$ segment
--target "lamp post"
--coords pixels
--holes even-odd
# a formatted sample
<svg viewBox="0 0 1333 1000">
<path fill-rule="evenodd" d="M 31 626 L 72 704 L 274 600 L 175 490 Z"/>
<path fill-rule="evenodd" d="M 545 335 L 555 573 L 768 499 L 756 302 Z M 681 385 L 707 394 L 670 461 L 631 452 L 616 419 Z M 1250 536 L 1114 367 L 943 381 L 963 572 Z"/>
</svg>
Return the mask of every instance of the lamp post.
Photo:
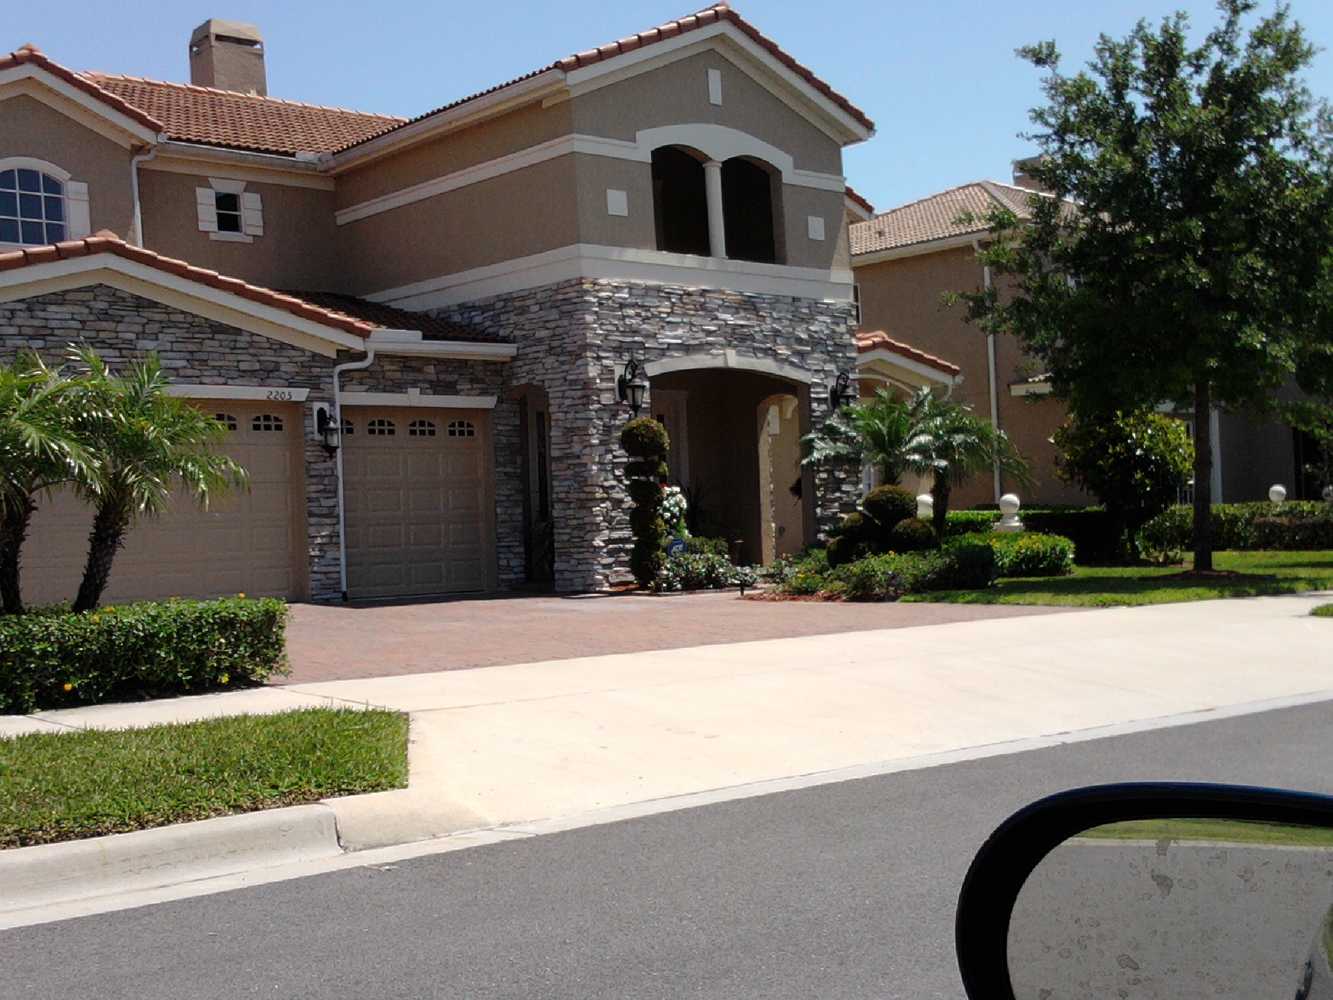
<svg viewBox="0 0 1333 1000">
<path fill-rule="evenodd" d="M 626 364 L 622 374 L 617 378 L 617 396 L 620 401 L 628 404 L 634 416 L 637 417 L 643 404 L 648 385 L 641 368 L 635 360 L 631 359 Z"/>
<path fill-rule="evenodd" d="M 851 386 L 851 375 L 845 369 L 838 372 L 828 394 L 829 409 L 835 413 L 853 397 Z"/>
<path fill-rule="evenodd" d="M 340 442 L 340 429 L 334 419 L 328 407 L 321 405 L 316 410 L 316 432 L 327 455 L 331 457 L 337 452 Z"/>
</svg>

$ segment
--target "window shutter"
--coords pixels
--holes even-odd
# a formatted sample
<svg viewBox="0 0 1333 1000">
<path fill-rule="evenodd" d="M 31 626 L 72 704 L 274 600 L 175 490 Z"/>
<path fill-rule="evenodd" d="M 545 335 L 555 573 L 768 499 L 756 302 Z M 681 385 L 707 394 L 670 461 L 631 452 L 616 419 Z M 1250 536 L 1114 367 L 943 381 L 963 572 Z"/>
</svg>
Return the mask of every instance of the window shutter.
<svg viewBox="0 0 1333 1000">
<path fill-rule="evenodd" d="M 218 231 L 215 191 L 211 186 L 207 188 L 196 188 L 197 215 L 198 229 L 203 232 L 213 233 Z"/>
<path fill-rule="evenodd" d="M 242 220 L 244 233 L 251 236 L 262 236 L 264 231 L 261 195 L 254 192 L 242 192 L 241 197 Z"/>
<path fill-rule="evenodd" d="M 91 232 L 88 186 L 85 182 L 70 181 L 65 181 L 66 221 L 66 238 L 77 239 L 88 236 Z"/>
</svg>

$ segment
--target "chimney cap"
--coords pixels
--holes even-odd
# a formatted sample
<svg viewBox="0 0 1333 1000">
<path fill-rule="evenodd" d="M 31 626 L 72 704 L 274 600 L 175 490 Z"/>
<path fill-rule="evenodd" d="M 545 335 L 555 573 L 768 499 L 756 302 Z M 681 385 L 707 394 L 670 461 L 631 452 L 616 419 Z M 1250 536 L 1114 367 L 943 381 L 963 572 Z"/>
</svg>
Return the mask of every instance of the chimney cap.
<svg viewBox="0 0 1333 1000">
<path fill-rule="evenodd" d="M 229 39 L 251 42 L 256 45 L 263 45 L 263 40 L 259 28 L 253 24 L 222 19 L 210 18 L 195 28 L 191 35 L 190 41 L 192 45 L 206 38 L 223 36 Z"/>
</svg>

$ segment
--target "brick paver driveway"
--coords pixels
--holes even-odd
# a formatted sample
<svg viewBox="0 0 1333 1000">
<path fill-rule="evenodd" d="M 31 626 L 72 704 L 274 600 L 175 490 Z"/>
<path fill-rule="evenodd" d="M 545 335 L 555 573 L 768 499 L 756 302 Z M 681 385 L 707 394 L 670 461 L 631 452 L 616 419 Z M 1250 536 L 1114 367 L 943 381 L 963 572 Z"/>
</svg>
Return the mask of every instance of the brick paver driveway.
<svg viewBox="0 0 1333 1000">
<path fill-rule="evenodd" d="M 519 596 L 340 606 L 294 605 L 288 638 L 292 672 L 282 683 L 394 675 L 704 645 L 1053 613 L 1067 609 L 1037 607 L 751 601 L 739 599 L 733 592 L 656 596 L 639 595 Z"/>
</svg>

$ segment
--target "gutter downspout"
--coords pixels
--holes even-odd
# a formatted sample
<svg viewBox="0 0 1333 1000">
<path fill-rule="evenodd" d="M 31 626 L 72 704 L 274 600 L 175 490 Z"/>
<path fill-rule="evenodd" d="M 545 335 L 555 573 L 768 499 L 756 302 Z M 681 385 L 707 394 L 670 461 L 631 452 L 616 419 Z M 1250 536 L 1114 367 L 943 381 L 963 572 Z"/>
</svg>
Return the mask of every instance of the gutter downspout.
<svg viewBox="0 0 1333 1000">
<path fill-rule="evenodd" d="M 341 442 L 336 454 L 336 487 L 339 536 L 339 561 L 341 597 L 345 603 L 348 598 L 344 487 L 342 447 Z M 342 425 L 340 393 L 340 377 L 345 372 L 367 369 L 375 361 L 375 347 L 368 344 L 365 358 L 335 366 L 332 373 L 333 389 L 333 409 L 332 418 L 336 423 L 340 438 Z"/>
<path fill-rule="evenodd" d="M 131 185 L 133 210 L 132 231 L 129 241 L 132 245 L 143 247 L 143 231 L 139 177 L 139 165 L 155 158 L 158 152 L 157 147 L 153 146 L 145 153 L 138 154 L 132 157 L 130 166 L 131 172 Z"/>
<path fill-rule="evenodd" d="M 1000 428 L 997 386 L 997 360 L 995 332 L 991 330 L 987 334 L 988 387 L 990 408 L 990 418 L 993 429 L 998 432 Z M 993 462 L 993 484 L 994 500 L 997 504 L 1002 494 L 1001 474 L 998 457 Z M 992 286 L 992 275 L 990 266 L 986 264 L 983 268 L 984 287 L 988 292 Z M 979 241 L 973 240 L 973 248 L 979 254 L 981 249 Z"/>
</svg>

